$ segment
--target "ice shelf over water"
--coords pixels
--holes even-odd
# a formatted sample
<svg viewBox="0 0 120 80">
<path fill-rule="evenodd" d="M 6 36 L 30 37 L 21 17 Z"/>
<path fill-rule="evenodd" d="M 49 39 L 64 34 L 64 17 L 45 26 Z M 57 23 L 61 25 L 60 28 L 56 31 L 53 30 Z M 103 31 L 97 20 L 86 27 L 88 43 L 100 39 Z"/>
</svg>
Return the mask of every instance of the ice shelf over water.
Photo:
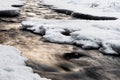
<svg viewBox="0 0 120 80">
<path fill-rule="evenodd" d="M 20 11 L 18 7 L 22 7 L 20 6 L 24 5 L 24 1 L 22 0 L 2 0 L 4 1 L 0 1 L 0 16 L 4 17 L 5 16 L 11 16 L 9 17 L 14 16 L 20 15 L 19 14 Z"/>
<path fill-rule="evenodd" d="M 120 10 L 120 1 L 118 0 L 42 0 L 42 4 L 45 5 L 46 5 L 55 10 L 57 9 L 58 10 L 62 10 L 58 12 L 63 12 L 74 16 L 75 15 L 73 14 L 78 15 L 74 13 L 77 13 L 82 15 L 83 18 L 83 14 L 84 15 L 90 18 L 99 19 L 103 17 L 105 17 L 103 18 L 104 20 L 106 16 L 107 17 L 113 17 L 120 18 L 120 14 L 119 16 Z M 99 18 L 96 18 L 97 17 Z"/>
<path fill-rule="evenodd" d="M 48 41 L 52 42 L 61 43 L 74 44 L 81 47 L 85 49 L 98 49 L 102 52 L 108 54 L 120 54 L 120 22 L 119 20 L 113 21 L 99 21 L 81 20 L 47 20 L 41 19 L 39 20 L 27 20 L 22 22 L 22 28 L 28 30 L 33 31 L 31 32 L 37 33 L 41 35 Z"/>
</svg>

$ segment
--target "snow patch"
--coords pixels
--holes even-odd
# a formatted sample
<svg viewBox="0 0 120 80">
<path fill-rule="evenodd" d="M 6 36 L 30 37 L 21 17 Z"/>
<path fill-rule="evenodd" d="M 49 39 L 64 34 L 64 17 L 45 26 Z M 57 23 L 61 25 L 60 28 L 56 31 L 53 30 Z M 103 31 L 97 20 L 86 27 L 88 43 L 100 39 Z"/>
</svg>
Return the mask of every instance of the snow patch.
<svg viewBox="0 0 120 80">
<path fill-rule="evenodd" d="M 81 14 L 82 16 L 86 15 L 85 16 L 92 18 L 91 17 L 96 19 L 96 20 L 100 18 L 106 19 L 104 18 L 106 17 L 108 19 L 116 18 L 120 18 L 119 11 L 120 13 L 120 1 L 118 0 L 42 0 L 42 4 L 45 5 L 46 5 L 53 9 L 58 10 L 64 11 L 67 10 L 65 11 L 70 13 L 68 14 L 74 15 L 74 13 Z M 96 18 L 97 17 L 99 18 Z"/>
<path fill-rule="evenodd" d="M 0 2 L 0 16 L 15 16 L 19 15 L 19 11 L 20 12 L 18 7 L 22 6 L 23 4 L 24 6 L 24 1 L 20 0 L 4 0 Z"/>
<path fill-rule="evenodd" d="M 33 73 L 33 70 L 29 67 L 26 66 L 25 62 L 27 59 L 21 56 L 21 52 L 15 48 L 10 46 L 6 46 L 0 45 L 0 80 L 47 80 L 49 79 L 42 78 L 37 74 Z"/>
<path fill-rule="evenodd" d="M 100 21 L 78 20 L 47 20 L 41 19 L 43 20 L 31 20 L 23 21 L 22 24 L 22 28 L 25 29 L 32 31 L 32 32 L 41 34 L 47 41 L 61 43 L 76 44 L 74 45 L 80 46 L 85 49 L 98 49 L 102 52 L 108 54 L 120 54 L 120 36 L 120 23 L 119 25 L 120 20 L 114 21 Z M 62 33 L 69 33 L 69 35 L 66 35 Z"/>
</svg>

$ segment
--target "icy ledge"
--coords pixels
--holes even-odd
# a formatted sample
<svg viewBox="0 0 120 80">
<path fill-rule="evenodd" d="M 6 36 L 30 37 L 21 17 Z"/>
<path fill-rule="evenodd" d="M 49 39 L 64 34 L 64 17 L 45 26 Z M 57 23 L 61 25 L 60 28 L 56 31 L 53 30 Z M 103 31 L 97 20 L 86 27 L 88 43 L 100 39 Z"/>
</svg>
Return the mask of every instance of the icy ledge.
<svg viewBox="0 0 120 80">
<path fill-rule="evenodd" d="M 18 16 L 20 12 L 19 8 L 17 7 L 20 7 L 24 5 L 24 1 L 22 0 L 4 0 L 0 2 L 0 17 L 11 17 Z"/>
<path fill-rule="evenodd" d="M 25 58 L 21 56 L 21 52 L 17 50 L 17 49 L 13 47 L 0 45 L 0 80 L 47 80 L 49 79 L 42 78 L 38 75 L 34 73 L 33 72 L 31 68 L 26 66 L 25 64 L 26 58 Z"/>
<path fill-rule="evenodd" d="M 120 18 L 120 14 L 119 16 L 120 10 L 120 1 L 118 0 L 42 0 L 42 3 L 41 4 L 45 5 L 54 10 L 58 12 L 64 13 L 69 15 L 73 15 L 71 16 L 84 19 L 91 20 L 117 20 L 115 19 Z"/>
<path fill-rule="evenodd" d="M 47 20 L 41 19 L 43 20 L 31 20 L 23 21 L 22 24 L 22 28 L 26 30 L 28 30 L 41 35 L 48 41 L 52 42 L 61 43 L 73 44 L 81 47 L 85 49 L 98 49 L 102 52 L 106 54 L 110 54 L 119 55 L 120 53 L 120 25 L 119 20 L 115 21 L 93 21 L 75 20 Z"/>
</svg>

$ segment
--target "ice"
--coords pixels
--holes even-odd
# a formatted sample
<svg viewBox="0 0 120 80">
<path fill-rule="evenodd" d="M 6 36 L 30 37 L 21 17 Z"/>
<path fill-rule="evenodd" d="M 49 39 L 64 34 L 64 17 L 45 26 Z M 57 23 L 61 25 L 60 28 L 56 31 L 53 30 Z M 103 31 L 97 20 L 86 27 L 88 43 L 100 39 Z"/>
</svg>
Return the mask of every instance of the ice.
<svg viewBox="0 0 120 80">
<path fill-rule="evenodd" d="M 96 17 L 113 17 L 120 18 L 119 11 L 120 13 L 120 1 L 118 0 L 42 0 L 42 4 L 45 5 L 46 5 L 53 9 L 64 10 L 66 10 L 67 13 L 67 9 L 69 11 L 71 11 L 71 15 L 75 15 L 73 14 L 76 13 L 82 14 L 83 17 L 83 14 L 87 16 L 90 15 Z M 68 12 L 67 14 L 69 14 Z M 93 18 L 92 16 L 91 18 Z"/>
<path fill-rule="evenodd" d="M 37 74 L 32 72 L 34 71 L 29 67 L 26 66 L 25 62 L 27 59 L 21 56 L 21 52 L 15 48 L 10 46 L 6 46 L 0 45 L 0 80 L 47 80 L 49 79 L 42 78 Z"/>
<path fill-rule="evenodd" d="M 42 36 L 48 41 L 50 41 L 50 42 L 58 42 L 58 43 L 71 43 L 72 42 L 72 38 L 70 36 L 64 36 L 64 35 L 62 35 L 61 33 L 54 33 L 54 32 L 51 32 L 50 34 Z M 52 34 L 51 34 L 52 33 Z"/>
<path fill-rule="evenodd" d="M 0 16 L 3 16 L 1 17 L 6 16 L 15 16 L 19 15 L 20 10 L 19 9 L 18 7 L 22 7 L 20 6 L 24 5 L 24 1 L 22 0 L 4 0 L 0 2 Z"/>
<path fill-rule="evenodd" d="M 34 20 L 29 20 L 29 19 L 27 20 L 22 22 L 22 28 L 25 29 L 32 31 L 32 32 L 41 34 L 46 40 L 52 42 L 63 43 L 74 44 L 81 47 L 85 49 L 97 49 L 104 53 L 109 54 L 120 54 L 120 50 L 119 52 L 120 46 L 120 23 L 119 25 L 120 20 L 112 21 L 104 21 L 82 20 L 46 20 L 42 19 Z"/>
</svg>

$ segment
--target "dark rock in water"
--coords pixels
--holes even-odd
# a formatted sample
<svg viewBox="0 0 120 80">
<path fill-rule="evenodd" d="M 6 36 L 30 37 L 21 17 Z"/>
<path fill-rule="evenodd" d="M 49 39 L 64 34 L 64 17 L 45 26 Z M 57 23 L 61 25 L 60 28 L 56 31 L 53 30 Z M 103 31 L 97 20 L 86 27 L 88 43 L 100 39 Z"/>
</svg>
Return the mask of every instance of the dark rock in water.
<svg viewBox="0 0 120 80">
<path fill-rule="evenodd" d="M 19 15 L 20 10 L 1 10 L 0 13 L 0 17 L 15 17 Z"/>
<path fill-rule="evenodd" d="M 73 53 L 66 53 L 63 55 L 64 59 L 68 59 L 66 60 L 73 59 L 77 59 L 81 57 L 86 57 L 86 55 L 81 53 L 75 52 L 71 52 Z"/>
<path fill-rule="evenodd" d="M 25 4 L 13 4 L 12 7 L 21 7 Z"/>
</svg>

